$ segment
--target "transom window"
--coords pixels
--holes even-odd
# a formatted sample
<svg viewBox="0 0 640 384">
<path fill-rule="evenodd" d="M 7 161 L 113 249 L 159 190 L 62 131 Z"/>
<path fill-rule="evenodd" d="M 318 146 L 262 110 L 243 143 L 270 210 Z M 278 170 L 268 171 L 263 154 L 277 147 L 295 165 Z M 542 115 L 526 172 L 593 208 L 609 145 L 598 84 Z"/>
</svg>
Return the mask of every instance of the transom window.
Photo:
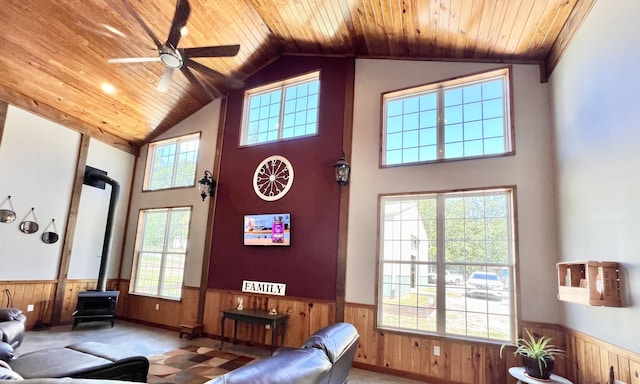
<svg viewBox="0 0 640 384">
<path fill-rule="evenodd" d="M 138 231 L 136 241 L 136 262 L 135 281 L 132 288 L 133 293 L 172 299 L 180 299 L 181 297 L 189 233 L 189 227 L 191 211 L 191 207 L 149 209 L 140 211 L 138 223 Z"/>
<path fill-rule="evenodd" d="M 150 143 L 149 146 L 145 171 L 144 190 L 156 190 L 180 187 L 186 187 L 195 185 L 195 175 L 197 164 L 200 135 L 198 133 L 188 135 L 161 141 Z"/>
<path fill-rule="evenodd" d="M 449 159 L 471 158 L 504 154 L 511 151 L 512 145 L 511 139 L 509 70 L 506 68 L 459 79 L 383 94 L 383 138 L 382 165 L 387 166 L 427 162 Z"/>
<path fill-rule="evenodd" d="M 420 333 L 425 333 L 501 341 L 511 341 L 515 330 L 513 270 L 514 262 L 514 216 L 511 189 L 490 189 L 464 192 L 385 196 L 380 198 L 381 235 L 379 261 L 377 323 L 380 328 Z"/>
<path fill-rule="evenodd" d="M 241 140 L 240 145 L 254 145 L 281 140 L 316 135 L 318 130 L 319 85 L 320 87 L 319 72 L 309 74 L 247 91 L 245 95 L 245 101 Z"/>
</svg>

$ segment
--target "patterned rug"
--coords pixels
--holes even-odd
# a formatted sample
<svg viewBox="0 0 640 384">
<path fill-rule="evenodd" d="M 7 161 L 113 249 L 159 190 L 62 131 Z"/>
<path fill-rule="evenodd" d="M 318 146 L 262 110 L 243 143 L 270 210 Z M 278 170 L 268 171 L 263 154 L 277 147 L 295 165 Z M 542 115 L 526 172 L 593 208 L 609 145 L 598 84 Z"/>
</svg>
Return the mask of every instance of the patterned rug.
<svg viewBox="0 0 640 384">
<path fill-rule="evenodd" d="M 218 376 L 242 366 L 256 359 L 255 358 L 237 355 L 211 348 L 190 345 L 168 352 L 162 354 L 149 357 L 150 365 L 147 382 L 157 384 L 163 383 L 186 384 L 201 384 Z"/>
</svg>

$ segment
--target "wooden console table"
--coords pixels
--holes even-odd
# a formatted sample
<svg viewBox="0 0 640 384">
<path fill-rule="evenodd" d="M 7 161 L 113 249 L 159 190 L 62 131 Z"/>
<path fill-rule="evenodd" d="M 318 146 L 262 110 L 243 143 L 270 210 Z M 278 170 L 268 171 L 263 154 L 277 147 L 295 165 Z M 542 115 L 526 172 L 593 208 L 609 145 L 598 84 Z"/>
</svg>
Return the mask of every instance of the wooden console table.
<svg viewBox="0 0 640 384">
<path fill-rule="evenodd" d="M 221 327 L 221 331 L 222 337 L 220 345 L 220 349 L 222 349 L 224 339 L 225 319 L 230 319 L 234 320 L 234 331 L 233 342 L 235 345 L 237 338 L 237 325 L 238 321 L 256 324 L 268 325 L 272 328 L 271 349 L 271 353 L 273 353 L 278 328 L 282 328 L 281 333 L 281 340 L 280 345 L 283 346 L 287 322 L 289 316 L 285 314 L 270 315 L 268 311 L 253 309 L 247 309 L 239 310 L 234 308 L 230 309 L 222 310 Z"/>
</svg>

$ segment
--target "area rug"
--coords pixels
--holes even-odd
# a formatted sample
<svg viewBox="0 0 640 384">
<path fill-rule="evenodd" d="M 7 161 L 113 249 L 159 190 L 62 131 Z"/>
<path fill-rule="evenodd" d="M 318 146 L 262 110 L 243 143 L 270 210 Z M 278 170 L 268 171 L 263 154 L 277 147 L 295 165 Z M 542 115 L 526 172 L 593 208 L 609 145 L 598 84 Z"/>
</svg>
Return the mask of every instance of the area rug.
<svg viewBox="0 0 640 384">
<path fill-rule="evenodd" d="M 252 357 L 242 356 L 226 352 L 211 348 L 190 345 L 168 352 L 162 354 L 149 357 L 150 365 L 147 382 L 155 384 L 167 383 L 180 384 L 201 384 L 227 372 L 236 369 L 256 359 Z"/>
</svg>

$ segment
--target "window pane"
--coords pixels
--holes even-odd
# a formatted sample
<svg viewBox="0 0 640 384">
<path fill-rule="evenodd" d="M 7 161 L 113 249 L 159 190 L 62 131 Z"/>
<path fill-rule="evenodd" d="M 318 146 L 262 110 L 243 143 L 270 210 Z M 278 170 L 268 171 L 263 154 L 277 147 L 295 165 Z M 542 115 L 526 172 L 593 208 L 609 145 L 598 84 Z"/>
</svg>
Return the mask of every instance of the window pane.
<svg viewBox="0 0 640 384">
<path fill-rule="evenodd" d="M 276 131 L 276 139 L 278 130 L 278 118 L 280 111 L 280 105 L 281 90 L 272 91 L 249 96 L 249 123 L 258 126 L 257 134 L 253 134 L 249 129 L 247 133 L 247 143 L 252 144 L 256 144 L 269 141 L 269 133 Z"/>
<path fill-rule="evenodd" d="M 189 227 L 191 208 L 173 208 L 171 209 L 151 209 L 141 211 L 138 225 L 139 231 L 136 241 L 137 256 L 135 281 L 131 292 L 142 294 L 175 299 L 180 299 L 181 295 L 189 233 Z"/>
<path fill-rule="evenodd" d="M 145 219 L 142 239 L 141 250 L 149 252 L 160 252 L 164 249 L 165 231 L 165 226 L 167 218 L 167 211 L 163 210 L 158 211 L 151 211 L 145 215 Z"/>
<path fill-rule="evenodd" d="M 507 102 L 507 70 L 487 73 L 487 80 L 476 80 L 448 87 L 445 83 L 429 85 L 430 91 L 425 91 L 426 87 L 417 87 L 412 95 L 408 90 L 393 92 L 383 95 L 384 113 L 383 120 L 383 165 L 390 165 L 432 161 L 440 159 L 451 159 L 503 154 L 509 150 L 511 146 L 508 123 L 505 117 L 509 115 Z M 417 128 L 421 130 L 429 129 L 429 139 L 421 140 L 416 144 L 404 141 L 402 149 L 397 147 L 398 142 L 389 136 L 401 132 L 413 131 Z M 413 151 L 414 146 L 418 146 L 418 151 Z M 439 134 L 444 136 L 441 140 Z"/>
<path fill-rule="evenodd" d="M 193 140 L 194 141 L 183 142 L 179 143 L 179 151 L 176 170 L 176 181 L 174 186 L 186 186 L 193 183 L 197 165 L 198 149 L 199 141 Z"/>
<path fill-rule="evenodd" d="M 294 124 L 286 127 L 293 127 L 293 137 L 298 137 L 316 133 L 316 124 L 309 125 L 309 123 L 315 123 L 317 114 L 318 102 L 318 86 L 310 86 L 310 84 L 320 82 L 316 79 L 315 81 L 291 86 L 285 88 L 285 110 L 284 119 Z"/>
<path fill-rule="evenodd" d="M 196 168 L 199 146 L 199 134 L 194 134 L 149 144 L 149 148 L 148 155 L 150 159 L 145 170 L 145 190 L 155 190 L 194 185 Z M 252 125 L 252 130 L 255 129 Z"/>
<path fill-rule="evenodd" d="M 504 341 L 511 340 L 515 320 L 512 306 L 513 288 L 510 279 L 514 257 L 512 233 L 511 191 L 499 190 L 383 197 L 381 201 L 381 231 L 378 321 L 381 327 L 394 329 Z M 439 227 L 444 231 L 441 250 L 438 240 Z M 437 305 L 439 295 L 444 305 L 441 309 Z M 438 325 L 439 317 L 445 321 Z M 440 272 L 444 277 L 438 278 Z"/>
<path fill-rule="evenodd" d="M 153 159 L 152 167 L 150 171 L 150 178 L 149 189 L 153 190 L 167 188 L 171 187 L 171 183 L 175 159 L 175 143 L 172 143 L 156 147 L 152 155 Z"/>
<path fill-rule="evenodd" d="M 243 120 L 243 131 L 240 144 L 247 145 L 252 145 L 303 136 L 313 135 L 317 133 L 317 128 L 319 97 L 319 73 L 311 76 L 305 76 L 300 81 L 276 85 L 272 88 L 252 95 L 250 90 L 247 99 L 248 110 Z M 254 129 L 258 126 L 259 130 Z"/>
</svg>

